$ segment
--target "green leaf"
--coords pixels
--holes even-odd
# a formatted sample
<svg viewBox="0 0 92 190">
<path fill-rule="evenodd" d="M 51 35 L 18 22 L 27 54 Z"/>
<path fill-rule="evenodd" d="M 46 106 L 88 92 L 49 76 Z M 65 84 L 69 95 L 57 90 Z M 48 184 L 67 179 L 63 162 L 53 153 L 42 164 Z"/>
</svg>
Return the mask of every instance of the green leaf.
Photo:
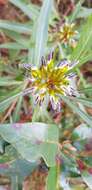
<svg viewBox="0 0 92 190">
<path fill-rule="evenodd" d="M 91 15 L 92 13 L 92 8 L 83 7 L 82 6 L 79 12 L 79 13 L 76 18 L 85 18 Z"/>
<path fill-rule="evenodd" d="M 26 177 L 30 175 L 31 175 L 31 174 L 36 167 L 37 167 L 37 163 L 30 163 L 22 159 L 19 159 L 17 160 L 11 164 L 7 172 L 11 179 L 11 189 L 16 190 L 22 189 L 23 182 Z"/>
<path fill-rule="evenodd" d="M 75 20 L 78 16 L 81 10 L 81 7 L 84 0 L 80 1 L 79 1 L 75 7 L 75 9 L 72 14 L 72 15 L 69 16 L 69 18 L 70 22 L 74 22 Z"/>
<path fill-rule="evenodd" d="M 20 34 L 13 31 L 5 30 L 4 31 L 5 35 L 17 42 L 17 43 L 21 45 L 25 48 L 25 47 L 28 48 L 29 48 L 29 39 L 28 38 L 23 36 Z M 12 47 L 12 49 L 13 49 L 13 48 Z"/>
<path fill-rule="evenodd" d="M 63 175 L 66 170 L 69 174 L 70 173 L 79 174 L 79 172 L 77 168 L 76 161 L 76 159 L 72 157 L 68 157 L 70 156 L 65 153 L 64 154 L 62 150 L 61 155 L 61 156 L 63 160 L 63 165 L 61 177 L 62 179 L 62 173 Z M 62 181 L 61 179 L 61 183 L 62 185 Z"/>
<path fill-rule="evenodd" d="M 35 54 L 35 49 L 34 51 L 36 38 L 37 30 L 36 32 L 37 28 L 37 24 L 35 21 L 31 35 L 30 42 L 29 40 L 30 44 L 28 54 L 28 62 L 32 64 L 33 66 L 34 64 L 35 55 L 34 57 Z"/>
<path fill-rule="evenodd" d="M 72 100 L 71 102 L 71 98 L 64 96 L 61 95 L 62 100 L 67 103 L 69 107 L 73 110 L 73 112 L 79 115 L 82 119 L 83 120 L 90 126 L 92 126 L 92 119 L 88 114 L 83 112 L 78 106 L 79 105 L 75 104 Z"/>
<path fill-rule="evenodd" d="M 12 31 L 19 33 L 23 33 L 30 34 L 31 32 L 32 27 L 29 25 L 19 23 L 15 22 L 11 22 L 6 20 L 0 20 L 0 29 L 4 29 Z"/>
<path fill-rule="evenodd" d="M 20 183 L 18 184 L 23 183 L 23 181 L 25 178 L 26 177 L 31 174 L 36 167 L 37 167 L 38 163 L 30 163 L 25 160 L 21 159 L 16 159 L 15 157 L 15 160 L 10 163 L 2 163 L 0 166 L 0 174 L 8 175 L 11 179 L 12 176 L 13 178 L 17 177 L 18 179 L 18 183 Z M 12 189 L 14 189 L 13 187 Z"/>
<path fill-rule="evenodd" d="M 17 124 L 18 123 L 12 124 L 1 124 L 0 127 L 0 134 L 5 140 L 13 145 L 22 157 L 28 161 L 33 162 L 39 160 L 42 156 L 48 166 L 54 166 L 56 163 L 56 156 L 58 152 L 58 130 L 57 126 L 53 124 L 51 125 L 50 125 L 43 123 L 37 123 L 33 122 L 35 123 L 31 123 Z"/>
<path fill-rule="evenodd" d="M 0 137 L 0 154 L 3 154 L 4 152 L 4 148 L 5 142 L 1 136 Z"/>
<path fill-rule="evenodd" d="M 79 97 L 71 97 L 71 101 L 72 100 L 75 102 L 79 102 L 88 107 L 91 107 L 92 109 L 92 99 L 83 98 Z"/>
<path fill-rule="evenodd" d="M 17 50 L 15 49 L 23 50 L 21 49 L 26 49 L 28 48 L 20 44 L 12 42 L 7 42 L 9 43 L 5 43 L 0 45 L 0 50 L 1 48 L 10 49 L 14 49 Z"/>
<path fill-rule="evenodd" d="M 15 122 L 19 121 L 20 116 L 19 112 L 20 113 L 23 99 L 23 96 L 20 96 L 17 102 L 16 108 L 15 109 L 13 113 L 13 122 Z"/>
<path fill-rule="evenodd" d="M 48 174 L 46 186 L 46 190 L 52 190 L 50 189 L 56 190 L 57 188 L 57 181 L 58 183 L 57 178 L 57 166 L 53 167 L 51 167 Z"/>
<path fill-rule="evenodd" d="M 10 77 L 0 77 L 0 86 L 8 86 L 15 85 L 19 85 L 23 83 L 22 81 L 18 81 L 14 80 Z"/>
<path fill-rule="evenodd" d="M 14 100 L 21 95 L 21 93 L 20 89 L 15 89 L 14 93 L 12 96 L 12 92 L 8 95 L 11 97 L 6 97 L 6 99 L 0 102 L 0 112 L 1 112 L 5 111 Z"/>
<path fill-rule="evenodd" d="M 77 47 L 76 47 L 71 55 L 71 60 L 74 61 L 79 61 L 79 64 L 75 67 L 81 66 L 79 65 L 83 64 L 92 58 L 91 47 L 92 33 L 92 29 L 91 31 L 90 27 L 92 24 L 92 15 L 88 17 L 86 24 L 84 24 L 84 25 L 81 32 L 79 41 Z"/>
<path fill-rule="evenodd" d="M 82 140 L 86 139 L 90 138 L 88 139 L 92 138 L 92 128 L 87 126 L 87 125 L 83 123 L 83 124 L 80 125 L 76 128 L 74 130 L 72 134 L 72 137 L 75 141 L 75 139 Z"/>
<path fill-rule="evenodd" d="M 38 163 L 34 162 L 34 163 L 27 162 L 27 161 L 22 159 L 19 159 L 15 160 L 13 163 L 12 161 L 11 167 L 14 172 L 13 171 L 14 175 L 16 172 L 16 174 L 19 178 L 21 182 L 22 180 L 22 183 L 25 178 L 26 177 L 31 174 L 36 167 L 37 167 Z"/>
<path fill-rule="evenodd" d="M 15 148 L 14 148 L 10 145 L 5 148 L 5 153 L 2 155 L 0 155 L 0 164 L 8 163 L 8 165 L 10 161 L 10 163 L 14 161 L 15 161 L 15 159 L 19 158 L 19 155 Z"/>
<path fill-rule="evenodd" d="M 30 8 L 26 3 L 25 3 L 20 0 L 10 0 L 8 1 L 17 7 L 24 12 L 24 14 L 28 16 L 29 19 L 35 20 L 37 16 L 38 15 L 36 10 L 35 9 L 33 5 L 32 7 L 32 3 Z"/>
<path fill-rule="evenodd" d="M 20 183 L 19 176 L 18 177 L 15 173 L 15 176 L 14 173 L 11 177 L 10 175 L 11 179 L 10 177 L 11 183 L 11 189 L 15 190 L 22 189 L 22 184 Z"/>
<path fill-rule="evenodd" d="M 10 93 L 6 94 L 3 93 L 3 99 L 1 99 L 0 106 L 0 112 L 2 112 L 9 107 L 11 103 L 15 100 L 16 100 L 16 98 L 20 97 L 21 95 L 21 97 L 25 96 L 25 92 L 26 93 L 30 90 L 28 89 L 29 88 L 25 89 L 26 87 L 26 83 L 22 83 L 24 84 L 20 84 L 22 85 L 18 87 L 20 88 L 13 89 Z"/>
<path fill-rule="evenodd" d="M 13 113 L 13 122 L 17 122 L 19 120 L 20 116 L 19 112 L 20 114 L 20 112 L 23 100 L 23 94 L 21 92 L 21 96 L 19 96 L 16 107 Z M 25 83 L 23 86 L 23 92 L 26 88 L 27 84 Z"/>
<path fill-rule="evenodd" d="M 84 18 L 82 19 L 86 18 L 92 14 L 92 8 L 83 7 L 82 4 L 84 1 L 85 0 L 82 0 L 80 1 L 76 4 L 75 9 L 72 14 L 72 15 L 69 16 L 69 18 L 70 22 L 74 22 L 76 20 L 74 19 L 80 18 Z"/>
<path fill-rule="evenodd" d="M 44 0 L 43 3 L 43 5 L 41 9 L 40 15 L 37 22 L 36 33 L 37 33 L 36 38 L 36 44 L 34 56 L 34 64 L 38 66 L 40 63 L 42 55 L 43 56 L 44 56 L 46 44 L 48 36 L 48 30 L 49 18 L 52 6 L 52 0 Z"/>
<path fill-rule="evenodd" d="M 92 92 L 92 87 L 87 87 L 89 88 L 84 88 L 79 90 L 80 93 L 85 92 L 89 93 Z"/>
</svg>

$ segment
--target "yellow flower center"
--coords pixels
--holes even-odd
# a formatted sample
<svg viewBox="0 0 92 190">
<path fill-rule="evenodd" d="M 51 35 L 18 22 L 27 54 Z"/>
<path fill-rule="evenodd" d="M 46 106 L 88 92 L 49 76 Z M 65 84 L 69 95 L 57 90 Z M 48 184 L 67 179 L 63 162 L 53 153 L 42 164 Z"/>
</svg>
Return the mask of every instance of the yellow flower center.
<svg viewBox="0 0 92 190">
<path fill-rule="evenodd" d="M 31 75 L 33 82 L 32 81 L 32 86 L 35 87 L 36 90 L 35 91 L 41 96 L 42 94 L 46 94 L 48 93 L 49 95 L 54 97 L 57 96 L 58 92 L 60 94 L 64 94 L 64 90 L 63 87 L 65 87 L 69 85 L 69 80 L 66 75 L 67 72 L 69 68 L 68 69 L 68 65 L 61 67 L 54 67 L 54 63 L 52 59 L 51 62 L 50 60 L 46 66 L 43 66 L 43 65 L 38 69 L 39 68 L 35 68 L 31 69 Z"/>
<path fill-rule="evenodd" d="M 78 32 L 74 30 L 74 26 L 75 26 L 72 22 L 72 24 L 65 23 L 63 27 L 61 27 L 59 32 L 58 35 L 59 40 L 63 42 L 64 43 L 70 43 L 70 45 L 72 41 L 75 41 L 75 38 L 78 33 Z"/>
<path fill-rule="evenodd" d="M 54 109 L 57 109 L 57 107 L 60 107 L 60 94 L 64 95 L 68 94 L 71 95 L 72 93 L 72 89 L 70 83 L 70 77 L 71 77 L 75 76 L 72 74 L 74 73 L 68 74 L 69 68 L 70 70 L 69 62 L 66 60 L 61 61 L 58 65 L 55 65 L 54 59 L 53 58 L 49 60 L 51 61 L 46 62 L 48 63 L 46 64 L 42 64 L 40 67 L 40 68 L 35 67 L 31 68 L 31 72 L 30 73 L 31 77 L 30 78 L 31 82 L 31 86 L 33 90 L 34 96 L 36 96 L 36 102 L 41 104 L 43 101 L 46 96 L 48 100 L 48 96 Z"/>
</svg>

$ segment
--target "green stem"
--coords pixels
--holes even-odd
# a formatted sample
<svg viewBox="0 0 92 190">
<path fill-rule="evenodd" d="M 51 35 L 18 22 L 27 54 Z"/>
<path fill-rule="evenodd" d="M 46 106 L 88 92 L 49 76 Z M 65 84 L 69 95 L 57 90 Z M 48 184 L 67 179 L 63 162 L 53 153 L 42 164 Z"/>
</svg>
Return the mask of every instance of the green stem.
<svg viewBox="0 0 92 190">
<path fill-rule="evenodd" d="M 61 189 L 60 188 L 58 178 L 59 180 L 60 172 L 60 163 L 57 163 L 57 183 L 56 186 L 57 184 L 56 189 L 57 190 Z"/>
<path fill-rule="evenodd" d="M 49 123 L 53 123 L 53 121 L 50 116 L 47 110 L 45 105 L 44 104 L 40 107 L 41 106 L 36 106 L 34 109 L 33 117 L 32 118 L 32 122 L 42 122 Z"/>
<path fill-rule="evenodd" d="M 22 184 L 19 183 L 18 176 L 17 175 L 13 175 L 11 178 L 11 190 L 22 190 Z"/>
</svg>

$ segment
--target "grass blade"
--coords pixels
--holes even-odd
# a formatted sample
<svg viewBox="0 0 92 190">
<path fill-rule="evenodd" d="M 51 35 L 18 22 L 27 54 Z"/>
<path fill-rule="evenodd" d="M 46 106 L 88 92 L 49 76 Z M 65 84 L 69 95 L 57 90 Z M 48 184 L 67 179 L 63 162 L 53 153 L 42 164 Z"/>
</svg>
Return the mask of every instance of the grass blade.
<svg viewBox="0 0 92 190">
<path fill-rule="evenodd" d="M 0 102 L 0 112 L 1 112 L 5 111 L 14 100 L 21 95 L 21 92 L 16 92 L 15 94 L 11 96 Z"/>
<path fill-rule="evenodd" d="M 90 50 L 92 37 L 92 29 L 91 31 L 90 27 L 92 24 L 92 15 L 88 17 L 87 23 L 83 26 L 80 37 L 77 47 L 75 48 L 71 56 L 71 60 L 74 61 L 74 60 L 79 61 L 79 65 L 76 66 L 78 67 L 81 63 L 82 61 L 82 64 L 86 62 L 84 61 L 87 61 L 92 57 L 91 54 Z"/>
<path fill-rule="evenodd" d="M 35 7 L 34 9 L 31 3 L 31 7 L 33 8 L 31 8 L 25 3 L 19 0 L 10 0 L 8 1 L 17 7 L 24 12 L 24 14 L 28 16 L 29 19 L 31 19 L 35 20 L 37 16 L 36 14 Z"/>
<path fill-rule="evenodd" d="M 7 77 L 0 77 L 0 86 L 4 87 L 5 86 L 19 85 L 23 83 L 22 81 L 18 81 L 11 79 L 13 78 Z"/>
<path fill-rule="evenodd" d="M 18 49 L 19 50 L 24 49 L 28 49 L 28 48 L 24 46 L 23 48 L 23 45 L 13 42 L 7 42 L 9 43 L 5 43 L 0 45 L 0 50 L 1 48 L 10 49 L 14 49 L 12 50 Z"/>
<path fill-rule="evenodd" d="M 79 92 L 81 93 L 85 92 L 89 93 L 92 92 L 92 87 L 87 87 L 89 88 L 80 89 Z"/>
<path fill-rule="evenodd" d="M 80 98 L 76 97 L 71 97 L 72 100 L 76 102 L 79 102 L 88 107 L 91 107 L 92 109 L 92 99 L 82 98 L 78 97 Z"/>
<path fill-rule="evenodd" d="M 71 98 L 64 96 L 61 95 L 62 100 L 67 104 L 68 104 L 68 106 L 72 109 L 74 113 L 78 114 L 91 128 L 92 126 L 92 118 L 87 114 L 82 111 L 78 106 L 78 105 L 73 102 L 71 102 Z"/>
<path fill-rule="evenodd" d="M 5 20 L 0 20 L 0 29 L 4 29 L 13 31 L 19 33 L 25 33 L 30 34 L 31 32 L 31 27 L 27 25 L 26 27 L 26 24 L 16 23 L 18 22 L 12 22 Z"/>
<path fill-rule="evenodd" d="M 69 20 L 70 18 L 70 22 L 74 22 L 77 17 L 81 11 L 81 7 L 83 2 L 85 1 L 83 0 L 82 0 L 78 2 L 76 6 L 74 11 L 73 12 L 71 16 L 70 14 Z"/>
<path fill-rule="evenodd" d="M 36 39 L 36 44 L 34 56 L 34 61 L 35 65 L 37 65 L 38 67 L 41 58 L 44 54 L 46 44 L 48 36 L 48 30 L 49 16 L 51 11 L 52 5 L 52 0 L 44 0 L 42 8 L 40 14 L 39 18 L 37 22 L 37 29 L 36 34 L 37 32 Z"/>
</svg>

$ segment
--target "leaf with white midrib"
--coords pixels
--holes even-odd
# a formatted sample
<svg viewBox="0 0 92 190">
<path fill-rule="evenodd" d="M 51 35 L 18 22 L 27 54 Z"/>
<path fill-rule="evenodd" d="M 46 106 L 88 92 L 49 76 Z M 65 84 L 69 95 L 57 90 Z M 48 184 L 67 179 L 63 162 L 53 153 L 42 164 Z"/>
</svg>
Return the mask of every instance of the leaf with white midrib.
<svg viewBox="0 0 92 190">
<path fill-rule="evenodd" d="M 38 66 L 40 62 L 41 58 L 41 56 L 45 55 L 44 54 L 46 42 L 47 42 L 48 30 L 49 17 L 51 10 L 52 4 L 52 0 L 44 0 L 43 5 L 41 10 L 40 15 L 37 22 L 37 30 L 36 34 L 37 32 L 36 39 L 36 45 L 35 50 L 34 61 L 35 65 L 37 65 Z"/>
</svg>

